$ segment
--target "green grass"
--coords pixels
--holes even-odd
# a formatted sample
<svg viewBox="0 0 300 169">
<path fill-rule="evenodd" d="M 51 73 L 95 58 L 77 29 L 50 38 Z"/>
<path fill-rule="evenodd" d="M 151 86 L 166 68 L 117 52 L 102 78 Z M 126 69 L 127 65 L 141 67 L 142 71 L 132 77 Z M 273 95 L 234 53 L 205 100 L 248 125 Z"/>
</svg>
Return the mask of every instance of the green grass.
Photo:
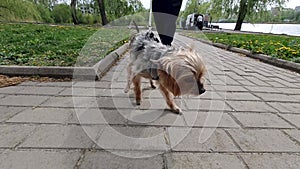
<svg viewBox="0 0 300 169">
<path fill-rule="evenodd" d="M 294 62 L 300 63 L 300 38 L 296 37 L 287 36 L 281 35 L 277 35 L 255 34 L 249 34 L 227 33 L 205 33 L 203 34 L 198 32 L 184 31 L 182 33 L 188 36 L 209 40 L 216 43 L 220 43 L 228 45 L 232 47 L 236 47 L 246 49 L 254 53 L 261 54 L 265 54 L 273 57 L 291 61 Z"/>
<path fill-rule="evenodd" d="M 38 66 L 72 66 L 76 65 L 83 66 L 90 65 L 98 61 L 110 52 L 125 43 L 126 43 L 129 36 L 129 31 L 120 29 L 96 28 L 84 26 L 55 26 L 31 24 L 0 24 L 0 65 L 15 65 Z"/>
</svg>

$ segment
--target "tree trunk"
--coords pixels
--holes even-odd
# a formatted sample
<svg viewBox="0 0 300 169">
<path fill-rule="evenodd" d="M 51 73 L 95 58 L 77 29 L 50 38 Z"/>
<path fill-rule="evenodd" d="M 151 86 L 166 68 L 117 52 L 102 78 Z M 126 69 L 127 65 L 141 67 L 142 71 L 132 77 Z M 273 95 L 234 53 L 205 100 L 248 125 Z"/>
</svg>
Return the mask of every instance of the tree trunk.
<svg viewBox="0 0 300 169">
<path fill-rule="evenodd" d="M 71 3 L 70 7 L 71 5 L 72 16 L 73 22 L 75 25 L 79 24 L 79 23 L 76 13 L 76 8 L 77 0 L 72 0 Z"/>
<path fill-rule="evenodd" d="M 241 0 L 240 3 L 240 5 L 238 17 L 234 31 L 235 30 L 240 31 L 242 26 L 242 24 L 244 20 L 247 13 L 248 7 L 247 0 Z"/>
<path fill-rule="evenodd" d="M 98 0 L 98 3 L 101 16 L 102 21 L 102 25 L 104 25 L 108 24 L 108 21 L 106 15 L 105 9 L 104 0 Z"/>
</svg>

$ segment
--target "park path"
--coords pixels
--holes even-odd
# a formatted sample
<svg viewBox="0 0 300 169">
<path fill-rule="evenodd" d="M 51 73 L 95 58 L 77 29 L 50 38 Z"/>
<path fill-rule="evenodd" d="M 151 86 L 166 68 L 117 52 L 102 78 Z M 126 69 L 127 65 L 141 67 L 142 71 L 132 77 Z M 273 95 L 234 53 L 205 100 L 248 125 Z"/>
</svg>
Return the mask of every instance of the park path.
<svg viewBox="0 0 300 169">
<path fill-rule="evenodd" d="M 154 168 L 176 168 L 180 169 L 199 168 L 256 168 L 300 168 L 300 75 L 290 71 L 269 65 L 247 57 L 210 46 L 183 36 L 176 35 L 175 46 L 183 46 L 187 44 L 193 44 L 195 48 L 203 57 L 207 65 L 206 86 L 207 91 L 203 96 L 194 98 L 183 97 L 176 100 L 183 110 L 183 115 L 177 115 L 167 111 L 165 102 L 158 90 L 149 90 L 149 83 L 143 83 L 144 89 L 144 100 L 139 107 L 135 106 L 132 91 L 129 95 L 123 93 L 126 77 L 125 69 L 128 59 L 128 53 L 98 82 L 53 82 L 49 83 L 25 82 L 19 85 L 0 89 L 0 169 L 66 169 L 79 168 L 84 169 L 109 168 Z"/>
</svg>

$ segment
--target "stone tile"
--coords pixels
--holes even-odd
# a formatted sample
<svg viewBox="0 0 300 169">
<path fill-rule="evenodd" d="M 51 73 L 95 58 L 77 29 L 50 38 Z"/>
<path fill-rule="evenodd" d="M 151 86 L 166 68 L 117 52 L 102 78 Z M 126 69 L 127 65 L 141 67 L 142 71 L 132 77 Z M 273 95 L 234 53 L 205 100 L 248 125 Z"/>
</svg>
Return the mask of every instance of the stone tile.
<svg viewBox="0 0 300 169">
<path fill-rule="evenodd" d="M 76 82 L 72 82 L 74 83 L 72 87 L 76 87 L 89 88 L 110 88 L 111 84 L 111 82 L 99 81 L 80 81 Z"/>
<path fill-rule="evenodd" d="M 100 135 L 103 129 L 102 126 L 93 126 L 95 127 L 87 126 L 58 126 L 48 125 L 46 126 L 42 126 L 38 127 L 36 131 L 22 143 L 19 147 L 28 148 L 91 148 L 93 143 L 93 141 L 95 141 L 97 136 Z"/>
<path fill-rule="evenodd" d="M 300 142 L 300 130 L 285 130 L 284 132 L 288 134 L 290 136 L 298 141 L 299 144 Z"/>
<path fill-rule="evenodd" d="M 57 108 L 58 107 L 66 108 L 81 107 L 98 107 L 98 105 L 96 102 L 96 98 L 94 97 L 51 97 L 51 98 L 42 104 L 40 105 L 42 106 L 53 107 Z"/>
<path fill-rule="evenodd" d="M 76 163 L 80 157 L 80 152 L 72 151 L 50 151 L 34 150 L 30 150 L 22 151 L 20 150 L 16 151 L 8 150 L 1 154 L 0 155 L 0 168 L 3 169 L 58 169 L 67 169 L 74 168 L 76 164 Z"/>
<path fill-rule="evenodd" d="M 271 85 L 265 82 L 264 81 L 252 76 L 245 76 L 246 79 L 259 86 L 271 86 Z"/>
<path fill-rule="evenodd" d="M 182 115 L 176 114 L 170 111 L 164 110 L 134 110 L 136 111 L 131 111 L 130 115 L 128 119 L 128 124 L 133 125 L 143 125 L 147 126 L 148 125 L 153 126 L 151 125 L 158 126 L 186 126 L 186 124 Z"/>
<path fill-rule="evenodd" d="M 3 94 L 15 94 L 19 92 L 21 90 L 22 90 L 23 87 L 21 86 L 8 86 L 10 87 L 6 87 L 0 88 L 0 93 Z"/>
<path fill-rule="evenodd" d="M 166 138 L 166 134 L 163 128 L 145 127 L 122 127 L 114 126 L 116 127 L 108 126 L 107 126 L 99 138 L 96 143 L 98 147 L 99 148 L 107 150 L 145 150 L 166 151 L 168 148 L 165 139 Z"/>
<path fill-rule="evenodd" d="M 228 113 L 218 112 L 196 112 L 190 111 L 188 112 L 183 112 L 183 115 L 187 124 L 186 123 L 187 126 L 202 127 L 216 127 L 235 128 L 239 128 L 240 126 L 232 119 Z"/>
<path fill-rule="evenodd" d="M 23 82 L 17 85 L 20 86 L 34 86 L 39 84 L 41 82 L 31 81 L 27 81 Z"/>
<path fill-rule="evenodd" d="M 274 154 L 274 153 L 253 153 L 249 154 L 241 154 L 242 157 L 246 163 L 249 167 L 249 168 L 253 168 L 274 169 L 284 169 L 282 168 L 291 169 L 296 169 L 300 168 L 300 154 L 294 154 L 278 153 Z"/>
<path fill-rule="evenodd" d="M 261 98 L 266 101 L 276 101 L 291 102 L 295 102 L 300 101 L 296 99 L 295 96 L 291 95 L 279 94 L 261 93 L 255 93 L 255 95 Z"/>
<path fill-rule="evenodd" d="M 238 82 L 242 84 L 244 86 L 257 86 L 257 85 L 247 80 L 239 80 Z"/>
<path fill-rule="evenodd" d="M 36 128 L 33 126 L 15 125 L 1 125 L 0 128 L 0 147 L 11 148 L 15 147 L 18 144 L 28 135 Z"/>
<path fill-rule="evenodd" d="M 213 87 L 216 91 L 220 91 L 235 92 L 243 92 L 248 91 L 247 89 L 242 86 L 233 86 L 225 85 L 227 86 L 219 85 L 214 85 Z"/>
<path fill-rule="evenodd" d="M 294 112 L 290 110 L 292 106 L 287 106 L 291 103 L 272 102 L 268 102 L 269 106 L 270 105 L 281 113 L 298 113 L 296 112 L 298 111 Z M 298 104 L 296 103 L 292 103 L 296 105 Z M 299 107 L 300 109 L 300 105 L 299 103 Z"/>
<path fill-rule="evenodd" d="M 280 116 L 287 120 L 299 128 L 300 128 L 300 114 L 281 114 Z"/>
<path fill-rule="evenodd" d="M 264 102 L 250 101 L 227 101 L 227 102 L 235 111 L 239 111 L 254 112 L 277 112 L 277 111 L 268 105 Z"/>
<path fill-rule="evenodd" d="M 0 106 L 0 111 L 1 109 L 0 116 L 0 122 L 2 122 L 10 118 L 23 110 L 27 108 L 23 107 L 10 107 Z"/>
<path fill-rule="evenodd" d="M 267 82 L 274 87 L 286 87 L 286 86 L 278 82 L 272 81 Z"/>
<path fill-rule="evenodd" d="M 42 82 L 37 84 L 36 86 L 47 86 L 62 87 L 70 87 L 75 83 L 71 81 L 69 82 Z"/>
<path fill-rule="evenodd" d="M 245 86 L 245 89 L 246 87 L 249 91 L 254 92 L 270 93 L 279 93 L 282 91 L 280 90 L 281 88 L 268 87 L 260 86 Z"/>
<path fill-rule="evenodd" d="M 67 122 L 71 124 L 125 124 L 127 123 L 127 119 L 130 113 L 130 110 L 123 109 L 117 110 L 110 110 L 96 109 L 93 108 L 89 109 L 76 109 L 76 111 L 72 113 L 72 116 Z"/>
<path fill-rule="evenodd" d="M 228 129 L 228 130 L 230 134 L 237 143 L 242 149 L 242 150 L 246 152 L 248 151 L 253 152 L 253 151 L 258 152 L 291 152 L 300 151 L 300 146 L 298 145 L 287 137 L 284 133 L 279 130 L 256 129 L 250 130 L 242 130 Z"/>
<path fill-rule="evenodd" d="M 222 96 L 222 98 L 223 98 L 227 100 L 237 100 L 242 101 L 240 100 L 251 101 L 256 101 L 260 100 L 259 98 L 250 93 L 246 92 L 219 92 L 218 94 Z"/>
<path fill-rule="evenodd" d="M 25 86 L 21 89 L 23 90 L 18 91 L 18 94 L 22 94 L 39 95 L 56 95 L 65 88 L 61 87 L 45 87 L 29 86 Z"/>
<path fill-rule="evenodd" d="M 225 132 L 225 131 L 221 129 L 207 128 L 183 128 L 169 127 L 171 128 L 167 128 L 170 140 L 172 150 L 177 151 L 187 151 L 220 152 L 228 152 L 239 151 L 239 149 L 235 146 L 233 142 L 230 138 Z"/>
<path fill-rule="evenodd" d="M 145 168 L 150 169 L 155 169 L 164 168 L 164 164 L 162 156 L 158 155 L 154 156 L 150 155 L 150 157 L 146 158 L 140 158 L 149 155 L 144 153 L 126 152 L 110 152 L 98 151 L 96 152 L 87 152 L 83 161 L 79 168 L 82 169 L 95 169 L 100 167 L 102 169 L 122 168 L 139 169 Z M 131 158 L 133 157 L 138 157 L 136 158 Z"/>
<path fill-rule="evenodd" d="M 35 108 L 33 109 L 31 108 L 28 109 L 20 113 L 12 118 L 8 120 L 8 122 L 27 123 L 66 123 L 67 120 L 71 115 L 74 110 L 70 109 L 66 109 L 50 108 Z"/>
<path fill-rule="evenodd" d="M 206 169 L 220 168 L 235 169 L 239 169 L 246 168 L 242 161 L 235 155 L 233 154 L 227 154 L 221 153 L 223 154 L 215 153 L 172 153 L 166 155 L 167 163 L 168 168 L 173 169 L 193 169 L 197 168 Z"/>
<path fill-rule="evenodd" d="M 244 127 L 251 128 L 295 128 L 289 124 L 285 121 L 276 115 L 271 113 L 233 113 L 234 116 L 242 123 Z"/>
<path fill-rule="evenodd" d="M 2 99 L 1 100 L 1 105 L 14 106 L 37 106 L 44 102 L 44 101 L 49 98 L 46 96 L 33 96 L 27 95 L 29 96 L 21 95 L 11 95 L 6 97 Z"/>
<path fill-rule="evenodd" d="M 96 89 L 94 88 L 66 88 L 66 89 L 62 91 L 59 95 L 62 96 L 85 96 L 90 97 L 88 96 L 92 97 L 94 96 L 95 98 L 96 94 Z"/>
<path fill-rule="evenodd" d="M 1 94 L 0 95 L 0 99 L 5 97 L 7 95 Z"/>
<path fill-rule="evenodd" d="M 187 107 L 190 110 L 196 110 L 213 111 L 231 111 L 232 109 L 227 105 L 225 101 L 221 100 L 193 100 L 189 99 L 191 100 L 185 100 Z"/>
</svg>

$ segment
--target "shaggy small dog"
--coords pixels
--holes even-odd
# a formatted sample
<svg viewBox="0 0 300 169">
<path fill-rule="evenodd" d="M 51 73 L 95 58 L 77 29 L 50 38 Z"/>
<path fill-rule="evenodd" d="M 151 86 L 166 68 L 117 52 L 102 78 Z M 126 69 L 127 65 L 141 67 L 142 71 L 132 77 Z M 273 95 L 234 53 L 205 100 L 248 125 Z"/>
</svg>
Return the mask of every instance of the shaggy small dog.
<svg viewBox="0 0 300 169">
<path fill-rule="evenodd" d="M 151 87 L 155 88 L 152 80 L 157 80 L 161 91 L 168 105 L 173 112 L 180 114 L 181 110 L 174 101 L 174 96 L 187 95 L 199 95 L 205 92 L 204 85 L 203 87 L 204 79 L 205 67 L 201 57 L 191 48 L 185 49 L 175 49 L 175 48 L 166 46 L 160 43 L 153 32 L 149 31 L 143 33 L 139 33 L 132 37 L 129 45 L 130 51 L 130 62 L 127 68 L 128 74 L 127 85 L 124 90 L 127 94 L 132 83 L 134 84 L 134 90 L 136 98 L 136 104 L 140 105 L 142 92 L 141 87 L 141 77 L 150 79 Z"/>
</svg>

